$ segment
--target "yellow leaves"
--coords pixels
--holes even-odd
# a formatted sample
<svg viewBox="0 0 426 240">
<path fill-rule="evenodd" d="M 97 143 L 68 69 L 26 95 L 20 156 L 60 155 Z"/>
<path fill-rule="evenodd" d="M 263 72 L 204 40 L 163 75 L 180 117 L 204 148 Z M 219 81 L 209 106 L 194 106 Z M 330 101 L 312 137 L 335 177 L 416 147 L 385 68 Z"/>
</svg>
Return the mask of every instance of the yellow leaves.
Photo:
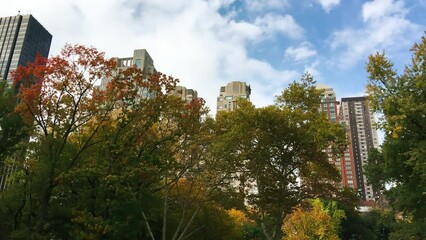
<svg viewBox="0 0 426 240">
<path fill-rule="evenodd" d="M 91 215 L 84 211 L 81 211 L 73 210 L 73 214 L 74 216 L 71 220 L 72 222 L 81 226 L 84 230 L 77 233 L 78 237 L 82 239 L 98 239 L 101 237 L 100 236 L 108 234 L 111 230 L 111 227 L 106 224 L 101 217 L 95 217 Z"/>
<path fill-rule="evenodd" d="M 285 235 L 283 239 L 287 240 L 314 239 L 335 240 L 339 239 L 338 234 L 338 230 L 341 219 L 345 217 L 343 210 L 337 209 L 333 202 L 325 206 L 319 199 L 316 199 L 311 202 L 311 209 L 305 209 L 301 207 L 296 208 L 292 214 L 286 218 L 282 229 Z"/>
<path fill-rule="evenodd" d="M 391 134 L 392 138 L 396 139 L 403 134 L 404 130 L 402 123 L 406 120 L 407 116 L 403 114 L 401 115 L 396 115 L 388 116 L 387 121 L 388 119 L 388 124 L 387 126 L 389 131 Z M 391 124 L 389 124 L 389 123 L 393 123 Z"/>
<path fill-rule="evenodd" d="M 392 132 L 392 137 L 395 139 L 399 137 L 401 132 L 402 132 L 403 128 L 403 127 L 399 125 L 395 127 Z"/>
<path fill-rule="evenodd" d="M 233 208 L 233 209 L 228 210 L 227 212 L 236 225 L 241 226 L 241 227 L 246 223 L 254 223 L 254 221 L 246 217 L 246 216 L 243 211 L 237 210 Z"/>
</svg>

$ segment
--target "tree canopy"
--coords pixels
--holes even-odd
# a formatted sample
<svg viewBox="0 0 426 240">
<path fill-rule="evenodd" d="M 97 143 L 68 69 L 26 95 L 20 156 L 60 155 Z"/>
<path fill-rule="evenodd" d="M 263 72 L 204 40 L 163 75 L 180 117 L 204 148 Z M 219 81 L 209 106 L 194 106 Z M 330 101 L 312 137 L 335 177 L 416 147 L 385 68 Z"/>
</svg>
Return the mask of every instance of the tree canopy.
<svg viewBox="0 0 426 240">
<path fill-rule="evenodd" d="M 210 170 L 205 149 L 211 138 L 209 132 L 211 121 L 204 116 L 207 112 L 202 99 L 195 99 L 189 104 L 169 94 L 178 81 L 161 73 L 146 74 L 136 67 L 118 69 L 115 62 L 106 58 L 94 48 L 66 45 L 59 56 L 48 59 L 38 57 L 35 62 L 18 68 L 15 74 L 15 85 L 18 90 L 18 105 L 10 107 L 26 123 L 31 138 L 21 142 L 25 147 L 25 154 L 15 162 L 16 169 L 13 173 L 13 187 L 1 195 L 0 214 L 1 218 L 0 231 L 8 237 L 19 238 L 40 238 L 123 239 L 167 238 L 176 232 L 179 240 L 191 233 L 196 225 L 188 211 L 199 212 L 196 208 L 177 208 L 180 203 L 188 200 L 187 196 L 196 196 L 197 191 L 190 191 L 184 198 L 177 194 L 171 195 L 170 190 L 178 188 L 180 179 L 185 179 L 192 189 L 201 189 L 219 184 Z M 184 221 L 183 225 L 175 223 L 176 231 L 169 230 L 166 223 Z M 96 85 L 103 79 L 107 79 L 108 83 L 104 90 Z M 201 175 L 209 185 L 200 186 Z M 163 225 L 156 223 L 162 218 Z M 163 207 L 162 215 L 157 211 Z M 174 214 L 167 214 L 170 208 Z"/>
<path fill-rule="evenodd" d="M 250 205 L 256 209 L 257 217 L 262 225 L 266 239 L 281 239 L 281 223 L 287 215 L 291 213 L 293 207 L 306 198 L 321 196 L 331 197 L 337 193 L 337 184 L 340 180 L 338 172 L 334 165 L 330 164 L 324 149 L 331 147 L 336 155 L 342 152 L 346 146 L 345 130 L 339 125 L 328 121 L 323 113 L 317 111 L 320 101 L 321 91 L 315 88 L 312 76 L 305 74 L 300 82 L 294 82 L 277 97 L 275 105 L 260 108 L 256 108 L 248 101 L 240 100 L 236 111 L 219 114 L 217 120 L 220 127 L 218 132 L 219 136 L 216 146 L 219 156 L 234 162 L 236 182 Z"/>
<path fill-rule="evenodd" d="M 426 167 L 425 163 L 426 155 L 426 38 L 422 37 L 420 43 L 415 43 L 411 50 L 412 54 L 411 63 L 405 66 L 403 73 L 399 74 L 393 67 L 393 63 L 387 59 L 384 53 L 377 53 L 369 57 L 369 61 L 366 67 L 369 74 L 368 92 L 370 96 L 371 104 L 375 111 L 383 115 L 379 122 L 379 127 L 385 132 L 385 138 L 380 151 L 373 152 L 369 157 L 369 163 L 367 167 L 368 180 L 384 192 L 394 210 L 403 214 L 414 222 L 420 223 L 426 221 Z M 389 190 L 384 189 L 385 184 L 392 186 Z"/>
</svg>

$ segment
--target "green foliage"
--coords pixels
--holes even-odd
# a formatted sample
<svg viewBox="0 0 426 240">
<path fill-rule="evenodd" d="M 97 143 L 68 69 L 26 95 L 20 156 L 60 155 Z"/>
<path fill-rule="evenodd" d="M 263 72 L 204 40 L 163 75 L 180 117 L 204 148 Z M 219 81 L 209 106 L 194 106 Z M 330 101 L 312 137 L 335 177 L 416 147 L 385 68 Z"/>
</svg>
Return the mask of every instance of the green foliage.
<svg viewBox="0 0 426 240">
<path fill-rule="evenodd" d="M 363 214 L 355 210 L 355 208 L 342 203 L 338 203 L 338 207 L 345 212 L 345 218 L 341 222 L 340 227 L 341 229 L 339 235 L 340 239 L 364 239 L 368 240 L 373 239 L 377 239 L 375 233 L 371 229 L 371 225 L 364 220 Z"/>
<path fill-rule="evenodd" d="M 374 235 L 373 236 L 375 237 L 370 239 L 389 239 L 389 236 L 396 224 L 395 217 L 394 213 L 388 210 L 387 210 L 374 209 L 370 211 L 362 214 L 362 218 L 366 225 L 367 225 L 367 229 L 371 231 Z"/>
<path fill-rule="evenodd" d="M 401 211 L 405 217 L 413 217 L 412 224 L 424 221 L 426 217 L 426 169 L 425 161 L 426 157 L 426 59 L 426 38 L 422 37 L 421 42 L 414 44 L 411 64 L 406 66 L 404 71 L 400 76 L 393 68 L 393 64 L 385 57 L 384 53 L 378 53 L 369 57 L 369 61 L 366 68 L 370 76 L 368 87 L 372 107 L 378 112 L 382 113 L 383 117 L 379 123 L 380 128 L 385 131 L 385 138 L 381 152 L 373 152 L 370 156 L 367 174 L 369 181 L 377 188 L 383 188 L 383 184 L 390 184 L 394 187 L 384 192 L 395 211 Z"/>
<path fill-rule="evenodd" d="M 371 149 L 368 156 L 368 164 L 365 169 L 365 175 L 368 176 L 368 183 L 372 186 L 374 191 L 378 193 L 382 193 L 385 189 L 384 187 L 386 182 L 385 181 L 386 178 L 383 166 L 385 164 L 382 153 L 377 149 Z"/>
<path fill-rule="evenodd" d="M 22 119 L 20 114 L 14 112 L 15 107 L 17 103 L 17 99 L 15 95 L 14 90 L 10 87 L 6 81 L 0 81 L 0 164 L 3 165 L 3 160 L 17 150 L 19 142 L 28 137 L 25 127 L 26 127 Z"/>
<path fill-rule="evenodd" d="M 393 226 L 392 232 L 389 235 L 389 239 L 392 240 L 406 239 L 411 240 L 418 240 L 425 239 L 426 237 L 425 232 L 426 226 L 426 222 L 424 221 L 419 221 L 413 224 L 412 220 L 406 219 L 402 219 L 404 220 L 398 220 Z"/>
</svg>

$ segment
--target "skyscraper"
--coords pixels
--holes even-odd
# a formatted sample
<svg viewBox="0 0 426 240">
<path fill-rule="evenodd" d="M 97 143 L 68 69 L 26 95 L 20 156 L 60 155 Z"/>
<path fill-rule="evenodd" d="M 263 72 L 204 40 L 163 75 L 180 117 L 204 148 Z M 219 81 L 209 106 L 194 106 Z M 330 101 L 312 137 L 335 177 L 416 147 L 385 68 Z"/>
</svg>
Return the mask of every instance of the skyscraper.
<svg viewBox="0 0 426 240">
<path fill-rule="evenodd" d="M 19 66 L 25 66 L 28 62 L 32 62 L 35 60 L 37 53 L 38 53 L 47 58 L 49 53 L 52 36 L 32 15 L 20 15 L 5 17 L 0 18 L 0 79 L 12 82 L 10 72 L 14 71 Z"/>
<path fill-rule="evenodd" d="M 357 189 L 356 178 L 355 165 L 352 157 L 352 153 L 351 142 L 348 146 L 343 155 L 339 157 L 333 157 L 332 153 L 330 148 L 326 150 L 328 155 L 329 162 L 335 165 L 341 174 L 341 186 L 346 187 Z M 328 120 L 332 122 L 339 123 L 339 117 L 338 113 L 339 105 L 339 101 L 336 100 L 336 96 L 334 90 L 330 87 L 325 85 L 319 84 L 316 88 L 324 90 L 324 91 L 321 97 L 321 104 L 318 110 L 325 113 Z"/>
<path fill-rule="evenodd" d="M 245 82 L 235 81 L 230 83 L 229 82 L 226 86 L 222 86 L 220 89 L 220 94 L 218 98 L 217 96 L 217 111 L 232 111 L 236 109 L 237 107 L 237 102 L 239 98 L 244 98 L 249 100 L 250 99 L 251 89 L 249 84 L 248 86 Z"/>
<path fill-rule="evenodd" d="M 373 111 L 368 107 L 367 97 L 352 97 L 348 98 L 342 98 L 342 103 L 340 109 L 340 114 L 339 116 L 341 123 L 345 125 L 350 136 L 351 148 L 351 153 L 349 157 L 352 157 L 355 166 L 354 170 L 356 174 L 356 185 L 359 193 L 362 199 L 367 201 L 375 199 L 375 194 L 371 186 L 367 184 L 366 178 L 364 174 L 364 168 L 367 162 L 369 152 L 372 148 L 376 148 L 380 145 L 378 143 L 377 128 L 376 130 Z"/>
</svg>

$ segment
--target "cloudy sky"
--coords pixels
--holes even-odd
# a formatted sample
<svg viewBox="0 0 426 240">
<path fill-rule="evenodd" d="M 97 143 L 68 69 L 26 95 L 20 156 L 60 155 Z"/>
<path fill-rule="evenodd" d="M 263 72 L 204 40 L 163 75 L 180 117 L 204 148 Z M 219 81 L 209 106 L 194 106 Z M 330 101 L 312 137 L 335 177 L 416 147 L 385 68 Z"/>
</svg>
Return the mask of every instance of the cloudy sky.
<svg viewBox="0 0 426 240">
<path fill-rule="evenodd" d="M 66 43 L 93 46 L 106 53 L 108 57 L 131 57 L 134 49 L 146 48 L 154 60 L 157 70 L 180 79 L 181 85 L 197 90 L 200 96 L 206 99 L 208 105 L 215 113 L 216 101 L 220 86 L 232 81 L 245 81 L 252 86 L 252 102 L 259 107 L 273 103 L 274 96 L 280 93 L 291 81 L 299 79 L 305 71 L 309 71 L 318 82 L 333 87 L 339 98 L 362 95 L 367 78 L 365 67 L 368 55 L 377 51 L 385 51 L 400 71 L 410 58 L 409 49 L 414 42 L 419 40 L 426 29 L 426 0 L 372 0 L 368 1 L 354 0 L 101 0 L 9 0 L 0 7 L 0 16 L 31 13 L 53 36 L 50 55 L 57 55 Z"/>
</svg>

